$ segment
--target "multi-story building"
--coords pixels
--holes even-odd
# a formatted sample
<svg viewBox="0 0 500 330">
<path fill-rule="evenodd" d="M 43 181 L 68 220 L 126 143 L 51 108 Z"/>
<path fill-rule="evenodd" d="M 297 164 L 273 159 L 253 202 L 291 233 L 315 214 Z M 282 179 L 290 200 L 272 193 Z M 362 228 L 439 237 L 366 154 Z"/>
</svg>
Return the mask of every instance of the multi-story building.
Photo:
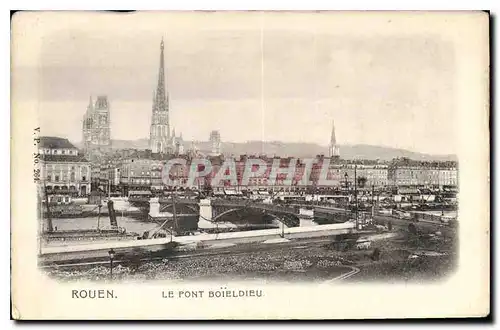
<svg viewBox="0 0 500 330">
<path fill-rule="evenodd" d="M 119 177 L 118 190 L 125 196 L 139 192 L 153 192 L 160 193 L 167 188 L 174 186 L 185 185 L 188 175 L 188 167 L 180 164 L 174 164 L 170 170 L 170 176 L 172 183 L 169 187 L 163 178 L 163 174 L 164 167 L 167 161 L 172 158 L 178 158 L 178 156 L 163 154 L 152 154 L 149 152 L 139 152 L 128 158 L 122 159 L 120 164 L 115 167 L 114 178 Z"/>
<path fill-rule="evenodd" d="M 160 186 L 158 180 L 161 180 L 161 172 L 157 172 L 161 169 L 163 162 L 160 160 L 134 158 L 124 160 L 119 170 L 120 176 L 120 187 L 124 195 L 128 195 L 136 191 L 151 191 L 152 187 L 156 187 Z"/>
<path fill-rule="evenodd" d="M 99 163 L 93 162 L 95 163 L 91 163 L 90 169 L 91 173 L 91 190 L 92 192 L 96 192 L 103 189 L 102 187 L 101 176 L 101 164 Z"/>
<path fill-rule="evenodd" d="M 112 158 L 100 167 L 96 176 L 100 176 L 100 188 L 106 191 L 108 185 L 112 192 L 119 191 L 125 195 L 135 191 L 141 191 L 160 192 L 164 190 L 183 188 L 205 189 L 209 186 L 216 190 L 236 186 L 240 189 L 295 190 L 311 189 L 324 191 L 333 189 L 336 194 L 347 188 L 351 189 L 356 185 L 358 189 L 363 190 L 374 188 L 383 188 L 387 186 L 453 186 L 457 184 L 457 172 L 456 168 L 447 163 L 429 166 L 425 163 L 411 164 L 390 164 L 377 161 L 363 160 L 353 161 L 341 160 L 335 157 L 318 156 L 310 168 L 306 171 L 307 161 L 302 159 L 243 155 L 238 159 L 234 159 L 236 174 L 236 182 L 226 179 L 218 182 L 216 187 L 214 180 L 226 160 L 222 155 L 206 157 L 211 167 L 211 171 L 202 177 L 197 178 L 187 187 L 190 171 L 206 172 L 203 164 L 199 164 L 197 169 L 193 169 L 192 164 L 193 157 L 189 155 L 157 154 L 146 151 L 136 151 L 124 159 L 120 157 Z M 247 160 L 259 158 L 266 167 L 265 171 L 258 176 L 250 175 L 248 181 L 244 182 L 245 171 L 260 172 L 256 163 L 249 169 Z M 291 162 L 295 162 L 295 171 L 288 173 L 277 173 L 275 178 L 271 178 L 273 164 L 278 163 L 280 168 L 287 169 L 293 166 Z M 168 174 L 164 173 L 165 165 L 171 158 L 183 158 L 184 164 L 175 163 L 171 166 Z M 169 177 L 169 182 L 164 181 L 165 175 Z M 306 175 L 308 183 L 304 186 L 306 179 Z M 327 182 L 323 181 L 326 177 Z"/>
<path fill-rule="evenodd" d="M 395 160 L 389 165 L 388 178 L 390 185 L 399 186 L 428 186 L 441 187 L 445 185 L 448 186 L 458 186 L 458 172 L 456 164 L 452 162 L 419 162 L 406 159 L 399 160 Z"/>
<path fill-rule="evenodd" d="M 443 168 L 438 169 L 438 183 L 439 185 L 452 186 L 458 186 L 459 183 L 458 178 L 458 173 L 457 168 L 447 167 Z"/>
<path fill-rule="evenodd" d="M 345 164 L 341 165 L 335 165 L 333 169 L 335 176 L 344 187 L 346 181 L 349 186 L 353 186 L 355 178 L 357 181 L 357 185 L 359 188 L 374 187 L 382 187 L 388 185 L 388 166 L 384 164 Z"/>
<path fill-rule="evenodd" d="M 102 154 L 107 153 L 111 150 L 110 125 L 110 106 L 106 96 L 98 96 L 94 105 L 91 96 L 90 98 L 86 113 L 83 118 L 83 126 L 82 130 L 85 155 L 91 159 Z"/>
<path fill-rule="evenodd" d="M 399 166 L 391 168 L 390 175 L 390 181 L 392 185 L 397 186 L 405 186 L 428 185 L 432 183 L 429 180 L 429 175 L 431 172 L 427 169 L 414 165 L 416 166 Z"/>
<path fill-rule="evenodd" d="M 182 132 L 179 136 L 176 136 L 175 129 L 173 129 L 171 143 L 172 141 L 172 147 L 175 155 L 183 155 L 185 152 L 184 141 L 182 136 Z"/>
<path fill-rule="evenodd" d="M 122 160 L 118 159 L 105 160 L 105 161 L 97 166 L 96 167 L 98 170 L 97 176 L 99 181 L 98 186 L 100 190 L 109 195 L 121 192 L 119 185 L 120 185 L 120 176 L 121 166 Z"/>
<path fill-rule="evenodd" d="M 41 179 L 45 189 L 49 195 L 49 200 L 54 196 L 58 195 L 77 196 L 86 196 L 90 193 L 91 185 L 91 175 L 90 164 L 84 156 L 68 139 L 56 137 L 41 137 L 39 145 Z"/>
<path fill-rule="evenodd" d="M 163 172 L 166 171 L 165 166 L 169 159 L 162 160 L 161 167 L 157 169 L 159 177 L 157 182 L 158 186 L 157 189 L 172 189 L 177 187 L 181 187 L 186 188 L 190 167 L 191 158 L 186 155 L 177 155 L 173 158 L 184 160 L 186 164 L 177 163 L 169 164 L 170 168 L 168 173 Z M 195 182 L 195 186 L 199 186 L 199 182 Z M 168 179 L 168 182 L 165 181 Z"/>
</svg>

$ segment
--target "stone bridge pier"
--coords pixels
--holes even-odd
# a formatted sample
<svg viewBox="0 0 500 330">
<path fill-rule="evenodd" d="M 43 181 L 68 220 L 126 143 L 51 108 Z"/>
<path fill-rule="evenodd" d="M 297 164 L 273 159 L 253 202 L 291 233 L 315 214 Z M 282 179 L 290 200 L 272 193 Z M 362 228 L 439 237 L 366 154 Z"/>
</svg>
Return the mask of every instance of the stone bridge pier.
<svg viewBox="0 0 500 330">
<path fill-rule="evenodd" d="M 300 221 L 300 227 L 314 226 L 318 224 L 314 222 L 314 211 L 315 210 L 311 209 L 300 208 L 298 217 Z"/>
<path fill-rule="evenodd" d="M 199 203 L 199 215 L 198 226 L 201 228 L 209 228 L 214 226 L 211 222 L 213 219 L 213 210 L 212 206 L 211 201 L 210 199 L 201 199 Z"/>
<path fill-rule="evenodd" d="M 160 215 L 160 207 L 159 198 L 151 198 L 149 202 L 149 216 L 154 217 L 156 217 Z"/>
</svg>

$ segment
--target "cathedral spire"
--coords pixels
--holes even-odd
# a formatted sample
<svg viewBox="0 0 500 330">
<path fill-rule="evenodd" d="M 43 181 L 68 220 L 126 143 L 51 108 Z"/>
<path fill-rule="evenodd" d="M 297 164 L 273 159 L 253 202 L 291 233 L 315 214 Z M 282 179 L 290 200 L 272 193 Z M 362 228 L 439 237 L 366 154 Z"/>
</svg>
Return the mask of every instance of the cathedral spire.
<svg viewBox="0 0 500 330">
<path fill-rule="evenodd" d="M 160 45 L 160 60 L 158 74 L 157 86 L 153 93 L 153 99 L 152 116 L 150 132 L 150 147 L 153 153 L 168 153 L 169 151 L 171 141 L 170 138 L 169 111 L 168 96 L 166 89 L 165 74 L 164 51 L 164 42 L 162 37 Z"/>
<path fill-rule="evenodd" d="M 172 131 L 172 138 L 175 138 L 176 137 L 175 128 L 175 126 Z"/>
<path fill-rule="evenodd" d="M 154 90 L 153 91 L 152 105 L 152 109 L 153 113 L 155 112 L 156 108 L 156 94 Z"/>
<path fill-rule="evenodd" d="M 167 90 L 166 95 L 166 107 L 168 111 L 169 105 L 169 94 Z"/>
<path fill-rule="evenodd" d="M 160 49 L 160 64 L 158 76 L 158 82 L 156 92 L 156 103 L 158 111 L 168 111 L 167 105 L 166 88 L 165 83 L 165 79 L 164 56 L 164 43 L 162 38 Z"/>
<path fill-rule="evenodd" d="M 335 127 L 334 121 L 333 119 L 332 122 L 332 129 L 330 143 L 332 145 L 336 145 Z"/>
</svg>

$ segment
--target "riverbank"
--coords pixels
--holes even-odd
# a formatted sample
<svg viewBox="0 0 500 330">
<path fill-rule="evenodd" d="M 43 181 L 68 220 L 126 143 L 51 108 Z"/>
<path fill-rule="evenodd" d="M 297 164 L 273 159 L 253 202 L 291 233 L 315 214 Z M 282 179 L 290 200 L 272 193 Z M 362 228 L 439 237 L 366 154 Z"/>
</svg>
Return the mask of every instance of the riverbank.
<svg viewBox="0 0 500 330">
<path fill-rule="evenodd" d="M 350 282 L 362 281 L 411 282 L 426 280 L 441 280 L 452 273 L 456 263 L 454 241 L 447 239 L 425 239 L 413 240 L 411 236 L 402 233 L 396 237 L 390 236 L 373 241 L 370 249 L 342 251 L 337 250 L 331 239 L 317 239 L 309 241 L 301 241 L 277 242 L 273 244 L 225 246 L 218 249 L 193 251 L 181 254 L 171 253 L 160 256 L 155 260 L 142 260 L 138 258 L 129 262 L 120 263 L 113 270 L 114 280 L 121 282 L 152 280 L 216 281 L 221 280 L 250 280 L 288 282 L 324 282 L 336 278 Z M 71 281 L 78 280 L 109 281 L 109 264 L 105 261 L 98 265 L 50 268 L 46 270 L 49 276 L 57 279 Z M 374 258 L 375 249 L 379 250 L 378 257 Z M 350 277 L 343 278 L 343 274 L 350 274 Z M 429 250 L 435 253 L 422 253 Z M 360 271 L 353 272 L 353 268 Z"/>
</svg>

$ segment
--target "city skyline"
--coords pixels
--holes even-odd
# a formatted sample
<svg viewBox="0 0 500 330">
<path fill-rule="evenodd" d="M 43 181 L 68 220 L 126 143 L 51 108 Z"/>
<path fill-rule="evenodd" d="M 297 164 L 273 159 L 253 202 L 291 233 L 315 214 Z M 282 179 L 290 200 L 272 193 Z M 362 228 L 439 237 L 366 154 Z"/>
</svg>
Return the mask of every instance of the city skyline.
<svg viewBox="0 0 500 330">
<path fill-rule="evenodd" d="M 97 22 L 100 33 L 96 36 L 91 29 L 78 30 L 78 20 L 72 28 L 47 37 L 42 49 L 37 88 L 25 86 L 26 101 L 39 107 L 39 119 L 44 135 L 65 137 L 79 143 L 81 122 L 90 95 L 107 95 L 110 103 L 111 125 L 111 139 L 134 140 L 148 137 L 151 118 L 151 96 L 157 80 L 158 44 L 163 36 L 165 40 L 166 87 L 170 96 L 170 124 L 188 140 L 206 141 L 212 130 L 219 130 L 223 141 L 235 142 L 256 141 L 309 142 L 328 146 L 332 119 L 335 123 L 338 144 L 364 144 L 385 146 L 432 154 L 456 154 L 453 100 L 453 48 L 445 41 L 431 35 L 419 34 L 406 39 L 386 35 L 378 37 L 344 36 L 331 31 L 323 17 L 318 24 L 300 25 L 294 29 L 289 28 L 298 21 L 283 19 L 280 26 L 270 26 L 258 15 L 245 15 L 236 21 L 228 20 L 207 28 L 206 24 L 215 22 L 215 17 L 207 16 L 189 25 L 171 23 L 161 30 L 144 29 L 131 36 L 126 28 L 121 30 L 107 25 L 107 29 Z M 21 79 L 36 69 L 21 63 Z"/>
<path fill-rule="evenodd" d="M 491 20 L 488 12 L 480 11 L 197 11 L 18 11 L 11 17 L 10 70 L 10 199 L 12 303 L 14 319 L 77 318 L 221 319 L 210 307 L 229 319 L 261 318 L 304 319 L 332 317 L 337 319 L 473 317 L 488 317 L 489 229 L 491 80 Z M 450 293 L 461 293 L 450 303 Z M 314 302 L 305 307 L 302 297 Z"/>
</svg>

